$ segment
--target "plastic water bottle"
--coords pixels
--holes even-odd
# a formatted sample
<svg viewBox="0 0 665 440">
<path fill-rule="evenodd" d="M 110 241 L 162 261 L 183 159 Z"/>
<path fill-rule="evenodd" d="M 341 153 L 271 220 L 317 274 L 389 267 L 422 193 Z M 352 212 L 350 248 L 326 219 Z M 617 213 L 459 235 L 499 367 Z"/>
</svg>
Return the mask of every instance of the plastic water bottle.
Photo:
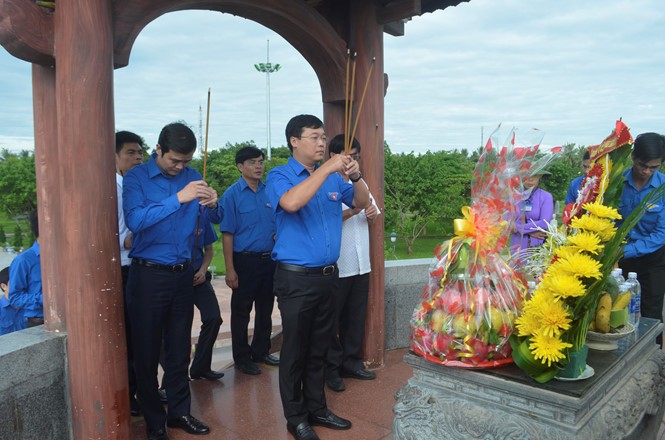
<svg viewBox="0 0 665 440">
<path fill-rule="evenodd" d="M 637 278 L 636 272 L 629 272 L 628 277 L 627 284 L 629 284 L 631 293 L 631 298 L 629 306 L 629 320 L 634 326 L 638 326 L 641 315 L 641 286 Z"/>
<path fill-rule="evenodd" d="M 623 276 L 622 273 L 622 269 L 620 268 L 616 268 L 612 269 L 611 275 L 617 282 L 620 285 L 626 281 Z"/>
</svg>

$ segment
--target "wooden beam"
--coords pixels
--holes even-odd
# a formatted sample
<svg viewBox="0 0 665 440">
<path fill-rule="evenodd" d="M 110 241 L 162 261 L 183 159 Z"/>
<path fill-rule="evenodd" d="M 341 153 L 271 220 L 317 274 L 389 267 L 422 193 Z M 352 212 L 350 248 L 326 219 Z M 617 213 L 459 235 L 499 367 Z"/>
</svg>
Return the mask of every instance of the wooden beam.
<svg viewBox="0 0 665 440">
<path fill-rule="evenodd" d="M 377 9 L 377 22 L 380 24 L 385 24 L 421 15 L 422 11 L 421 4 L 421 0 L 398 0 L 387 3 L 384 7 Z"/>
<path fill-rule="evenodd" d="M 0 0 L 0 43 L 9 53 L 18 58 L 31 63 L 47 66 L 54 66 L 54 26 L 53 15 L 48 8 L 37 6 L 33 1 L 17 0 Z"/>
<path fill-rule="evenodd" d="M 384 32 L 392 36 L 400 37 L 398 36 L 404 36 L 405 32 L 405 23 L 402 19 L 398 21 L 390 22 L 385 24 L 383 28 Z"/>
</svg>

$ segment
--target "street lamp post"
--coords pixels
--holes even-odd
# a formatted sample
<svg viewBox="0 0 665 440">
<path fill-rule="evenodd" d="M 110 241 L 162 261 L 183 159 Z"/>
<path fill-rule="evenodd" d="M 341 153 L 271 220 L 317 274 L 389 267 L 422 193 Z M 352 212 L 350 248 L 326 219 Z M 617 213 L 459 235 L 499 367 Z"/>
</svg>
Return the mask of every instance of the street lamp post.
<svg viewBox="0 0 665 440">
<path fill-rule="evenodd" d="M 267 40 L 267 56 L 266 63 L 260 63 L 254 65 L 257 71 L 261 72 L 266 74 L 266 102 L 267 124 L 267 159 L 271 161 L 271 139 L 270 106 L 270 74 L 276 72 L 281 68 L 281 64 L 274 64 L 274 65 L 269 62 L 269 40 Z"/>
<path fill-rule="evenodd" d="M 390 235 L 390 239 L 392 246 L 392 253 L 393 259 L 397 259 L 395 251 L 396 243 L 398 237 L 397 233 L 393 230 Z"/>
</svg>

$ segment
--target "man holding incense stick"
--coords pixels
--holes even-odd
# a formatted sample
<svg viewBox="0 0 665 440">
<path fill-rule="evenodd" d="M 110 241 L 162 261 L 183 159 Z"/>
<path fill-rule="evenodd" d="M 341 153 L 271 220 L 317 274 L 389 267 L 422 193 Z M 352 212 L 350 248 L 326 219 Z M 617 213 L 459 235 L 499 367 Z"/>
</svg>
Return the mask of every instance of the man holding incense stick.
<svg viewBox="0 0 665 440">
<path fill-rule="evenodd" d="M 319 438 L 310 425 L 316 425 L 341 430 L 350 429 L 351 422 L 336 415 L 327 408 L 324 389 L 325 358 L 332 336 L 334 313 L 334 292 L 339 283 L 337 261 L 340 253 L 342 222 L 342 201 L 349 206 L 365 208 L 370 204 L 369 193 L 360 173 L 358 162 L 347 154 L 338 154 L 319 166 L 324 157 L 327 140 L 322 121 L 313 115 L 298 115 L 289 120 L 285 132 L 288 146 L 292 153 L 287 164 L 274 169 L 268 174 L 267 189 L 270 203 L 275 213 L 276 240 L 271 257 L 277 262 L 274 284 L 282 319 L 283 335 L 279 374 L 280 392 L 288 431 L 298 440 L 315 440 Z M 346 183 L 339 173 L 348 175 L 351 183 Z"/>
<path fill-rule="evenodd" d="M 197 171 L 188 167 L 196 148 L 196 138 L 191 129 L 179 121 L 167 125 L 161 131 L 156 149 L 148 162 L 133 168 L 126 175 L 123 182 L 123 205 L 126 223 L 134 236 L 130 255 L 132 259 L 127 286 L 127 302 L 132 329 L 135 369 L 138 383 L 137 396 L 143 412 L 148 432 L 148 440 L 168 440 L 165 426 L 182 429 L 191 434 L 209 434 L 209 428 L 190 414 L 190 395 L 188 371 L 191 348 L 191 330 L 193 318 L 193 290 L 194 268 L 191 262 L 198 215 L 204 221 L 219 222 L 216 191 L 208 186 Z M 162 337 L 165 345 L 165 372 L 163 380 L 168 398 L 168 416 L 164 410 L 158 394 L 157 369 Z"/>
</svg>

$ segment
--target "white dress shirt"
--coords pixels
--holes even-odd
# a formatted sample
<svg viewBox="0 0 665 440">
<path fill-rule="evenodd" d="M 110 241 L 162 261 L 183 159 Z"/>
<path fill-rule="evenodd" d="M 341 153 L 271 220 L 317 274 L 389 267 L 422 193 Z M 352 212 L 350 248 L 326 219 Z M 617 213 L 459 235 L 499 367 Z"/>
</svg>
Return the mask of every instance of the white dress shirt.
<svg viewBox="0 0 665 440">
<path fill-rule="evenodd" d="M 337 262 L 339 270 L 339 277 L 342 278 L 365 274 L 371 272 L 370 257 L 370 252 L 368 223 L 364 208 L 361 212 L 349 218 L 342 223 L 342 232 L 340 256 Z M 370 192 L 370 198 L 371 202 L 377 209 L 377 216 L 381 213 Z M 351 209 L 347 205 L 342 204 L 343 210 Z"/>
<path fill-rule="evenodd" d="M 124 217 L 122 193 L 123 177 L 116 172 L 117 200 L 119 235 L 121 265 L 124 266 L 131 264 L 131 258 L 129 258 L 129 249 L 125 249 L 124 244 L 125 239 L 131 232 L 126 225 Z"/>
</svg>

